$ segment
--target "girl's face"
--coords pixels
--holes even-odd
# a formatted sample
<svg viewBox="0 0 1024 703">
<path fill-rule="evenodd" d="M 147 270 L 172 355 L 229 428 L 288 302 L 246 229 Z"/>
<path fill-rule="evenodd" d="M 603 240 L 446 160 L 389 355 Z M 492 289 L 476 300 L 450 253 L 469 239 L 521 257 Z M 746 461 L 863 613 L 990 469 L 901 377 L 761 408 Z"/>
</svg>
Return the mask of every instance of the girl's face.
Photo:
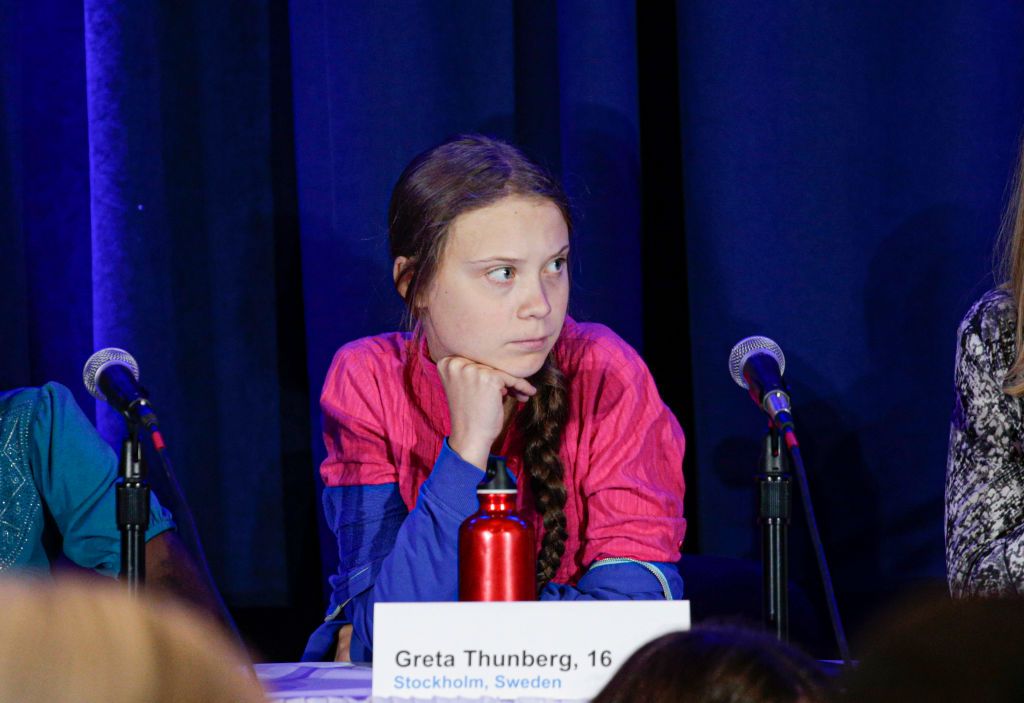
<svg viewBox="0 0 1024 703">
<path fill-rule="evenodd" d="M 568 228 L 559 208 L 552 201 L 511 195 L 491 205 L 458 216 L 451 225 L 434 280 L 426 290 L 419 311 L 431 356 L 435 361 L 455 354 L 524 379 L 539 371 L 563 327 L 569 292 L 567 258 L 569 250 Z"/>
</svg>

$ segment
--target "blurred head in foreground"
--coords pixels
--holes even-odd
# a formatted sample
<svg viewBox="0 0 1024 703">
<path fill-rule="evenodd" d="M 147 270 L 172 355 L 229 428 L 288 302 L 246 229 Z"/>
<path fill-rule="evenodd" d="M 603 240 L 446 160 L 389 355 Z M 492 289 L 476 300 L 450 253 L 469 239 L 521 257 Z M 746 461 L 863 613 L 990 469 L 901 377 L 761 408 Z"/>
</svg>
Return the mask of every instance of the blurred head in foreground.
<svg viewBox="0 0 1024 703">
<path fill-rule="evenodd" d="M 65 701 L 108 703 L 233 701 L 263 703 L 267 700 L 251 673 L 246 670 L 246 660 L 215 627 L 175 602 L 132 598 L 121 585 L 97 579 L 75 579 L 56 582 L 0 577 L 0 701 L 59 703 Z"/>
<path fill-rule="evenodd" d="M 917 597 L 892 609 L 871 628 L 865 642 L 859 667 L 851 673 L 847 682 L 847 698 L 851 701 L 978 701 L 1007 702 L 1024 700 L 1024 599 L 951 600 L 944 595 L 940 597 Z"/>
<path fill-rule="evenodd" d="M 624 703 L 638 701 L 653 703 L 814 703 L 825 700 L 829 689 L 828 680 L 814 661 L 794 647 L 781 643 L 768 634 L 733 626 L 709 626 L 662 636 L 644 645 L 630 657 L 592 703 Z"/>
</svg>

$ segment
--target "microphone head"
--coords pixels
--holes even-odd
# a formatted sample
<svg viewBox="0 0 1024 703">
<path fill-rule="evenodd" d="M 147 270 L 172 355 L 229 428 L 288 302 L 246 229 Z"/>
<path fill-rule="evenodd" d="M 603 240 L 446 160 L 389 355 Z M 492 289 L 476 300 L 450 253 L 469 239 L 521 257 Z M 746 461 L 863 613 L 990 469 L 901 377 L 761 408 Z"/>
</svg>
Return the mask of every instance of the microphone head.
<svg viewBox="0 0 1024 703">
<path fill-rule="evenodd" d="M 139 369 L 137 363 L 130 353 L 124 350 L 112 347 L 100 350 L 89 357 L 83 369 L 83 381 L 86 388 L 91 395 L 99 400 L 107 402 L 107 399 L 99 387 L 99 378 L 103 371 L 112 366 L 119 365 L 128 369 L 137 382 L 139 378 Z"/>
<path fill-rule="evenodd" d="M 749 358 L 756 354 L 762 353 L 770 355 L 778 364 L 780 376 L 785 372 L 785 357 L 780 347 L 772 339 L 762 336 L 752 336 L 743 339 L 736 343 L 730 352 L 729 363 L 729 368 L 731 376 L 736 383 L 744 389 L 748 389 L 748 384 L 743 375 L 743 368 Z"/>
</svg>

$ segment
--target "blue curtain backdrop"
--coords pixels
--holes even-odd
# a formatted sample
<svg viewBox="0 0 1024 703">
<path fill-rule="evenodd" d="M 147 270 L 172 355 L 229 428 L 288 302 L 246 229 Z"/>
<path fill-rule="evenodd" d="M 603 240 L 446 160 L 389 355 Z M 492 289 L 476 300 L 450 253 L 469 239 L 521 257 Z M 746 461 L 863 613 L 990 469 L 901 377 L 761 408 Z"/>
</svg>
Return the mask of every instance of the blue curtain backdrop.
<svg viewBox="0 0 1024 703">
<path fill-rule="evenodd" d="M 133 351 L 159 409 L 216 578 L 236 612 L 251 614 L 253 632 L 274 612 L 298 612 L 295 639 L 320 609 L 322 575 L 336 559 L 330 537 L 316 532 L 316 466 L 322 454 L 316 398 L 334 349 L 353 338 L 395 328 L 401 311 L 386 255 L 385 214 L 390 188 L 410 156 L 456 132 L 481 131 L 514 140 L 562 177 L 578 211 L 572 314 L 607 323 L 641 351 L 688 434 L 688 551 L 752 558 L 758 556 L 752 483 L 763 419 L 725 372 L 729 349 L 741 336 L 766 333 L 784 348 L 813 492 L 843 611 L 855 628 L 865 611 L 917 581 L 942 578 L 942 490 L 956 323 L 973 299 L 991 284 L 991 249 L 1024 115 L 1024 10 L 1008 3 L 933 2 L 844 4 L 717 2 L 415 2 L 365 3 L 306 0 L 244 3 L 0 0 L 0 388 L 58 380 L 71 387 L 111 441 L 120 422 L 81 391 L 79 368 L 92 350 L 113 344 Z M 794 534 L 794 575 L 812 591 L 818 589 L 799 516 Z M 301 642 L 290 642 L 273 656 L 296 656 Z"/>
<path fill-rule="evenodd" d="M 755 553 L 750 522 L 750 466 L 759 422 L 722 369 L 732 342 L 757 332 L 774 338 L 788 354 L 788 370 L 814 498 L 841 601 L 850 617 L 909 583 L 943 574 L 943 487 L 956 325 L 974 298 L 991 285 L 991 253 L 1024 112 L 1024 8 L 1014 3 L 790 4 L 684 3 L 679 17 L 687 243 L 698 469 L 700 476 L 701 549 L 716 553 Z"/>
<path fill-rule="evenodd" d="M 121 419 L 84 393 L 80 367 L 94 349 L 115 345 L 133 352 L 158 410 L 217 582 L 233 607 L 286 606 L 300 598 L 303 581 L 319 585 L 315 530 L 305 360 L 297 256 L 299 245 L 294 209 L 287 24 L 279 8 L 201 3 L 4 2 L 0 5 L 2 113 L 0 151 L 0 229 L 3 239 L 2 388 L 56 380 L 66 384 L 112 443 L 123 433 Z"/>
</svg>

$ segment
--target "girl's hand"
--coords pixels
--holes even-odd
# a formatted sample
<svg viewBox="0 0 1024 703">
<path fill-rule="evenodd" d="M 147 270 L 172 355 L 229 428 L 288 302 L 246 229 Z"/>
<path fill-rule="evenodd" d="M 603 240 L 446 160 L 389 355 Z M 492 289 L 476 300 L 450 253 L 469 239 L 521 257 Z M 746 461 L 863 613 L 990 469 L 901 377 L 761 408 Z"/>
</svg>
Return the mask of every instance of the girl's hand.
<svg viewBox="0 0 1024 703">
<path fill-rule="evenodd" d="M 510 395 L 522 403 L 537 392 L 535 387 L 526 380 L 459 356 L 447 356 L 438 361 L 437 366 L 448 400 L 451 422 L 451 432 L 448 445 L 465 460 L 484 470 L 493 443 L 500 436 L 505 424 L 504 399 Z"/>
<path fill-rule="evenodd" d="M 338 632 L 338 639 L 334 661 L 337 662 L 351 662 L 350 654 L 352 635 L 353 637 L 353 627 L 350 623 L 341 627 Z"/>
</svg>

